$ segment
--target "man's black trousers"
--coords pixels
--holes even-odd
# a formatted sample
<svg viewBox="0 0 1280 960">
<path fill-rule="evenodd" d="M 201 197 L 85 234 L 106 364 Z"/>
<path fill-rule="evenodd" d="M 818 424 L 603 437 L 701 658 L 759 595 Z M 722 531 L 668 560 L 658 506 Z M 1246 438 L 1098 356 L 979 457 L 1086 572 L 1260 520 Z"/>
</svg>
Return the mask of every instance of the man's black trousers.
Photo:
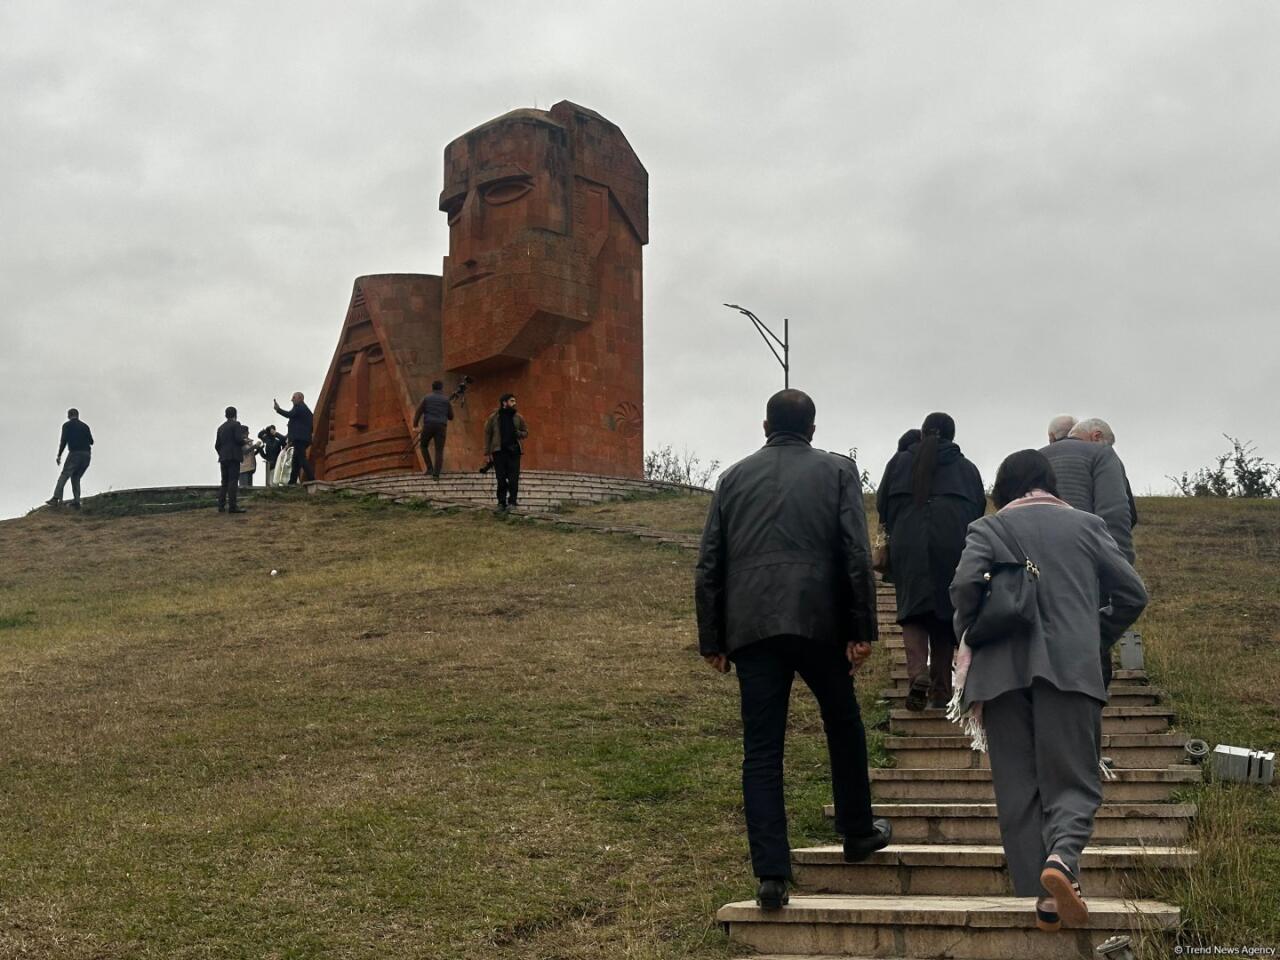
<svg viewBox="0 0 1280 960">
<path fill-rule="evenodd" d="M 221 483 L 218 496 L 218 506 L 220 510 L 228 507 L 233 510 L 237 509 L 237 494 L 240 471 L 240 461 L 220 461 L 221 475 Z"/>
<path fill-rule="evenodd" d="M 315 480 L 312 467 L 306 457 L 310 441 L 304 441 L 292 440 L 293 456 L 289 484 L 297 484 L 299 473 L 304 472 L 307 481 Z"/>
<path fill-rule="evenodd" d="M 783 788 L 783 757 L 790 690 L 798 673 L 817 699 L 827 739 L 831 767 L 836 831 L 847 836 L 867 836 L 873 831 L 865 733 L 855 695 L 845 648 L 838 643 L 783 636 L 757 641 L 730 655 L 740 684 L 744 747 L 742 775 L 746 821 L 753 868 L 757 877 L 791 877 L 791 862 Z"/>
<path fill-rule="evenodd" d="M 443 464 L 443 454 L 447 431 L 447 423 L 424 423 L 420 440 L 421 449 L 427 472 L 438 478 L 442 470 Z M 435 449 L 435 458 L 430 457 L 429 444 L 433 442 Z"/>
<path fill-rule="evenodd" d="M 494 470 L 497 480 L 497 498 L 499 506 L 517 505 L 521 453 L 501 451 L 493 453 Z"/>
</svg>

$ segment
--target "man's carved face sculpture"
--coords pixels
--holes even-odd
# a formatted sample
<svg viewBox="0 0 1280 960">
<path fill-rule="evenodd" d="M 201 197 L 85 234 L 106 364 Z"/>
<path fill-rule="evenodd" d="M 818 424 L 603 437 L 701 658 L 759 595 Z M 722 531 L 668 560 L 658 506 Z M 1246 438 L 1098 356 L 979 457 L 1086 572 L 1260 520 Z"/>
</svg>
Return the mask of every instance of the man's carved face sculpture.
<svg viewBox="0 0 1280 960">
<path fill-rule="evenodd" d="M 439 200 L 450 227 L 450 251 L 445 263 L 443 317 L 446 368 L 454 369 L 499 366 L 521 362 L 556 338 L 562 324 L 585 324 L 592 316 L 595 290 L 594 261 L 602 245 L 608 222 L 608 188 L 575 179 L 567 130 L 545 113 L 523 109 L 486 124 L 448 145 L 445 156 L 445 187 Z"/>
</svg>

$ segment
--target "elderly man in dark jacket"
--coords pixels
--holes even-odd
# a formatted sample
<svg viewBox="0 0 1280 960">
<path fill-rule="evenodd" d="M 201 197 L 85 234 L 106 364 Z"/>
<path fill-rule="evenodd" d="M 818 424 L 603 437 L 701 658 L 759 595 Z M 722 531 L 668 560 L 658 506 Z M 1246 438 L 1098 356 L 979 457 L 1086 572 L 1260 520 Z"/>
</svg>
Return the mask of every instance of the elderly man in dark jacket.
<svg viewBox="0 0 1280 960">
<path fill-rule="evenodd" d="M 274 411 L 288 419 L 287 438 L 290 445 L 293 449 L 293 456 L 289 485 L 297 485 L 300 472 L 309 482 L 315 479 L 311 465 L 307 458 L 307 451 L 312 441 L 313 431 L 313 413 L 307 405 L 301 392 L 294 392 L 291 398 L 292 407 L 287 411 L 281 408 L 278 402 L 273 401 Z"/>
<path fill-rule="evenodd" d="M 889 821 L 872 819 L 865 736 L 850 676 L 869 654 L 876 635 L 875 590 L 858 467 L 851 459 L 813 449 L 815 404 L 800 390 L 784 390 L 769 400 L 764 430 L 768 441 L 761 450 L 727 470 L 717 486 L 703 534 L 695 584 L 700 653 L 720 673 L 738 668 L 744 743 L 743 780 L 745 814 L 754 872 L 760 880 L 757 903 L 772 910 L 786 902 L 791 869 L 783 790 L 783 748 L 790 690 L 796 673 L 807 683 L 819 704 L 830 753 L 837 830 L 844 835 L 844 858 L 855 863 L 890 842 Z"/>
</svg>

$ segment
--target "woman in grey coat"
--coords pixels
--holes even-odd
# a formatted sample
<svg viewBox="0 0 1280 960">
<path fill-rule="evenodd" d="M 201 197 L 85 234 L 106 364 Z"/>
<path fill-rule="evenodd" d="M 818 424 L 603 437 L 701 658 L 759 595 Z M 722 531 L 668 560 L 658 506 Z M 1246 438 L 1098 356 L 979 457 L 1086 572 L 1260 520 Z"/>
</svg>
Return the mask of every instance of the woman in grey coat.
<svg viewBox="0 0 1280 960">
<path fill-rule="evenodd" d="M 1029 638 L 991 641 L 972 651 L 959 703 L 963 709 L 976 709 L 986 736 L 1002 840 L 1016 896 L 1037 896 L 1037 925 L 1046 930 L 1084 925 L 1089 915 L 1077 881 L 1079 857 L 1092 834 L 1095 813 L 1102 800 L 1099 748 L 1102 710 L 1107 701 L 1099 654 L 1139 617 L 1147 602 L 1146 589 L 1099 517 L 1074 509 L 1057 497 L 1053 467 L 1039 451 L 1026 450 L 1010 455 L 1000 466 L 992 496 L 999 513 L 973 521 L 950 591 L 955 611 L 955 631 L 962 639 L 977 617 L 993 560 L 1020 562 L 1028 557 L 1038 566 L 1037 599 L 1040 617 Z M 1026 556 L 1015 556 L 994 531 L 997 523 Z"/>
</svg>

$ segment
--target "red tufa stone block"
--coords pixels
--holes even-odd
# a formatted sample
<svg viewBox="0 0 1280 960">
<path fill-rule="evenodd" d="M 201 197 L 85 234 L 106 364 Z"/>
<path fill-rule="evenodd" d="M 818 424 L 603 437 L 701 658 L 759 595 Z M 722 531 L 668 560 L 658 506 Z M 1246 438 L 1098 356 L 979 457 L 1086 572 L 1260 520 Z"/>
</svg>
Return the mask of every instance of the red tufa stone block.
<svg viewBox="0 0 1280 960">
<path fill-rule="evenodd" d="M 473 381 L 456 407 L 446 449 L 446 466 L 471 471 L 483 461 L 482 427 L 503 392 L 515 393 L 530 430 L 525 467 L 636 478 L 643 472 L 642 248 L 648 241 L 647 174 L 618 127 L 594 112 L 563 100 L 548 111 L 519 109 L 474 129 L 447 146 L 440 206 L 449 220 L 450 246 L 441 275 L 382 275 L 357 278 L 337 348 L 316 407 L 315 463 L 319 479 L 334 480 L 423 468 L 410 428 L 418 402 L 436 377 L 451 391 L 465 375 Z"/>
</svg>

